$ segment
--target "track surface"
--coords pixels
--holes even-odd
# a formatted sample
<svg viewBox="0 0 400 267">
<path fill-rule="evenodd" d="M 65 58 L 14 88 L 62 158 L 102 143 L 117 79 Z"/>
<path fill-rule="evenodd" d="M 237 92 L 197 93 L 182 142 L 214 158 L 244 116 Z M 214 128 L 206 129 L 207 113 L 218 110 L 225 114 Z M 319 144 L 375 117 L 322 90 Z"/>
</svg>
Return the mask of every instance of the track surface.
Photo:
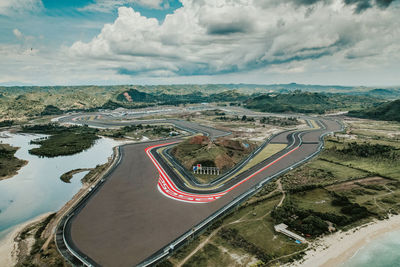
<svg viewBox="0 0 400 267">
<path fill-rule="evenodd" d="M 327 129 L 304 133 L 301 138 L 305 143 L 300 144 L 300 147 L 259 173 L 253 167 L 250 171 L 251 178 L 238 184 L 240 179 L 225 183 L 216 191 L 211 190 L 206 194 L 214 194 L 230 188 L 230 192 L 211 202 L 200 204 L 188 203 L 169 198 L 159 192 L 159 172 L 146 153 L 147 148 L 156 145 L 161 145 L 166 142 L 151 142 L 144 144 L 135 144 L 123 146 L 121 150 L 122 157 L 121 162 L 98 191 L 94 194 L 77 210 L 67 226 L 65 235 L 70 246 L 81 255 L 86 255 L 87 259 L 95 265 L 108 266 L 132 266 L 138 264 L 163 247 L 167 245 L 206 218 L 261 181 L 298 162 L 317 151 L 320 137 L 323 133 L 340 130 L 341 126 L 337 122 L 322 119 Z M 278 136 L 270 142 L 288 142 L 288 136 L 292 133 L 288 132 Z M 257 169 L 266 167 L 256 165 Z M 178 180 L 174 180 L 179 188 Z M 246 172 L 243 176 L 250 174 Z M 193 192 L 198 194 L 203 192 Z"/>
</svg>

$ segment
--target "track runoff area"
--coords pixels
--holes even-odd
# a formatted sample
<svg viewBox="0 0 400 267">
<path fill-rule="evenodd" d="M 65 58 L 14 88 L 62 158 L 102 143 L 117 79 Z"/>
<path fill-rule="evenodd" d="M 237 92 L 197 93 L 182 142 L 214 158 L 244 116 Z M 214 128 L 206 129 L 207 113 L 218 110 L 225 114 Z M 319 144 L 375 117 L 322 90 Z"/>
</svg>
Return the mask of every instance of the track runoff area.
<svg viewBox="0 0 400 267">
<path fill-rule="evenodd" d="M 208 194 L 206 193 L 190 193 L 183 190 L 178 187 L 164 169 L 151 152 L 153 150 L 178 143 L 178 142 L 167 143 L 155 145 L 146 148 L 145 151 L 148 156 L 151 160 L 157 169 L 159 173 L 158 181 L 157 186 L 159 191 L 164 195 L 175 200 L 192 203 L 206 203 L 214 201 L 218 199 L 252 178 L 288 156 L 295 151 L 301 148 L 301 139 L 297 146 L 295 146 L 279 157 L 263 166 L 259 166 L 261 167 L 228 188 L 220 191 L 222 192 Z M 307 133 L 305 132 L 316 131 L 312 129 L 311 130 L 303 131 L 301 132 Z"/>
</svg>

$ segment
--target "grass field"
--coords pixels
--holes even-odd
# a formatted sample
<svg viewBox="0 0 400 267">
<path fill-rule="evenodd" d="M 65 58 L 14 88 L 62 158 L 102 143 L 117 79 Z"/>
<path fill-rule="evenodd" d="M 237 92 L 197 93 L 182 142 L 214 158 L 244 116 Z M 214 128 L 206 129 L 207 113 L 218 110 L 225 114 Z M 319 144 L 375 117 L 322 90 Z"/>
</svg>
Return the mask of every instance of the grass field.
<svg viewBox="0 0 400 267">
<path fill-rule="evenodd" d="M 237 175 L 247 170 L 261 162 L 266 159 L 277 153 L 282 150 L 288 145 L 285 144 L 268 144 L 265 148 L 260 151 L 253 159 L 251 159 L 249 163 L 237 173 Z"/>
<path fill-rule="evenodd" d="M 328 190 L 322 188 L 318 188 L 318 189 L 307 191 L 296 193 L 291 196 L 292 201 L 296 203 L 299 207 L 308 210 L 312 210 L 318 212 L 326 213 L 327 212 L 331 213 L 340 214 L 340 207 L 331 205 L 333 199 L 331 195 Z"/>
</svg>

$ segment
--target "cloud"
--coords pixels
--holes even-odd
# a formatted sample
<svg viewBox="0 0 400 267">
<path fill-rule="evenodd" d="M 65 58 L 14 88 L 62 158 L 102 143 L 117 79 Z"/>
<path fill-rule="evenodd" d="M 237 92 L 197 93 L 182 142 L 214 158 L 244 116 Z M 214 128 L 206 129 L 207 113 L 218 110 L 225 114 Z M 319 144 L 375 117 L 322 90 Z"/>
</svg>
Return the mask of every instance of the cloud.
<svg viewBox="0 0 400 267">
<path fill-rule="evenodd" d="M 23 37 L 22 33 L 17 29 L 15 29 L 14 28 L 13 33 L 18 39 L 22 39 Z"/>
<path fill-rule="evenodd" d="M 392 3 L 396 1 L 397 0 L 343 0 L 343 3 L 346 5 L 354 6 L 354 12 L 359 14 L 360 13 L 368 9 L 376 6 L 383 9 L 389 7 Z M 307 6 L 314 5 L 319 3 L 326 4 L 330 4 L 334 1 L 332 0 L 287 0 L 285 1 L 291 2 L 298 6 L 302 6 L 300 5 Z"/>
<path fill-rule="evenodd" d="M 43 8 L 43 4 L 41 0 L 1 0 L 0 3 L 0 15 L 11 16 L 9 15 L 20 14 L 27 12 L 33 13 L 40 12 Z"/>
<path fill-rule="evenodd" d="M 138 4 L 139 5 L 150 8 L 157 9 L 161 9 L 161 8 L 163 1 L 164 0 L 134 0 L 133 2 Z M 168 2 L 166 2 L 167 4 L 168 6 Z"/>
<path fill-rule="evenodd" d="M 307 6 L 317 4 L 317 0 L 306 0 L 291 2 L 261 1 L 225 0 L 216 1 L 208 0 L 182 0 L 183 7 L 168 15 L 161 24 L 155 19 L 145 17 L 131 8 L 119 7 L 118 17 L 113 24 L 106 24 L 99 35 L 89 42 L 75 42 L 67 52 L 72 56 L 109 64 L 111 69 L 122 75 L 177 76 L 202 75 L 212 75 L 248 71 L 286 64 L 291 64 L 291 69 L 298 69 L 293 63 L 319 59 L 331 56 L 339 56 L 344 60 L 360 60 L 368 55 L 376 55 L 374 45 L 360 46 L 366 40 L 373 43 L 380 42 L 379 47 L 384 50 L 394 42 L 400 41 L 400 37 L 396 27 L 400 26 L 395 14 L 398 8 L 393 8 L 381 16 L 382 9 L 376 8 L 365 14 L 353 14 L 352 3 L 343 4 L 341 0 L 324 1 L 310 12 Z M 265 2 L 272 3 L 265 6 Z"/>
<path fill-rule="evenodd" d="M 100 12 L 105 13 L 110 12 L 115 10 L 119 7 L 129 4 L 136 4 L 147 8 L 154 9 L 161 9 L 166 5 L 161 5 L 163 4 L 163 0 L 114 0 L 112 1 L 108 0 L 95 0 L 95 2 L 84 7 L 78 9 L 79 11 L 83 11 Z"/>
<path fill-rule="evenodd" d="M 13 33 L 15 37 L 19 40 L 25 41 L 23 42 L 26 43 L 26 42 L 31 43 L 28 41 L 31 41 L 35 39 L 35 37 L 34 36 L 24 35 L 19 29 L 15 28 L 14 30 L 13 28 Z"/>
<path fill-rule="evenodd" d="M 132 8 L 122 6 L 118 8 L 118 15 L 112 23 L 104 25 L 95 37 L 82 40 L 66 40 L 63 44 L 73 44 L 58 51 L 55 47 L 47 47 L 47 40 L 26 41 L 26 28 L 11 26 L 10 30 L 20 41 L 14 50 L 6 46 L 0 54 L 0 82 L 12 81 L 59 84 L 100 83 L 154 83 L 227 82 L 274 83 L 278 82 L 333 83 L 338 84 L 351 83 L 395 83 L 400 84 L 399 76 L 394 72 L 400 68 L 400 21 L 398 17 L 400 7 L 396 2 L 381 4 L 371 0 L 372 6 L 359 13 L 355 12 L 357 2 L 345 4 L 344 0 L 308 1 L 278 0 L 182 0 L 182 6 L 161 21 L 143 16 Z"/>
</svg>

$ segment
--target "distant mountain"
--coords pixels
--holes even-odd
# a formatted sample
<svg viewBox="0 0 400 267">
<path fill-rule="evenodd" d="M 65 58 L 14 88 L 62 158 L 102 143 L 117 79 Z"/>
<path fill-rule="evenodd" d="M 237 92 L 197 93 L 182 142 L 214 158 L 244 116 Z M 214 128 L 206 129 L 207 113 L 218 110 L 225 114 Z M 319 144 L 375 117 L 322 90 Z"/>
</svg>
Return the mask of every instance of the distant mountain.
<svg viewBox="0 0 400 267">
<path fill-rule="evenodd" d="M 360 87 L 348 86 L 326 85 L 314 85 L 293 83 L 285 84 L 241 84 L 188 84 L 166 85 L 125 85 L 103 86 L 14 86 L 10 87 L 0 86 L 0 93 L 5 93 L 9 95 L 16 95 L 28 93 L 35 93 L 44 92 L 54 94 L 73 94 L 81 92 L 98 96 L 103 95 L 107 95 L 111 93 L 120 93 L 124 91 L 137 90 L 135 92 L 142 92 L 150 94 L 160 95 L 164 94 L 169 95 L 175 94 L 182 95 L 201 92 L 208 95 L 220 93 L 226 91 L 235 90 L 240 93 L 245 94 L 264 93 L 289 93 L 298 90 L 308 92 L 341 93 L 355 95 L 367 95 L 390 98 L 394 96 L 400 96 L 400 87 L 385 88 L 373 87 Z M 136 93 L 133 91 L 130 93 Z"/>
<path fill-rule="evenodd" d="M 157 100 L 157 97 L 152 94 L 141 92 L 135 89 L 131 89 L 117 95 L 117 101 L 124 102 L 153 102 Z"/>
<path fill-rule="evenodd" d="M 397 100 L 383 103 L 373 108 L 364 109 L 359 111 L 350 111 L 348 115 L 350 116 L 364 118 L 380 120 L 395 121 L 396 121 L 400 122 L 400 99 Z"/>
<path fill-rule="evenodd" d="M 388 99 L 389 100 L 400 98 L 400 89 L 395 87 L 391 88 L 354 87 L 336 86 L 307 85 L 292 83 L 290 84 L 274 84 L 270 85 L 248 84 L 191 84 L 169 85 L 126 85 L 104 86 L 26 86 L 0 87 L 0 118 L 20 120 L 29 118 L 39 115 L 49 105 L 56 107 L 65 112 L 74 111 L 92 111 L 103 108 L 115 109 L 119 107 L 130 108 L 136 108 L 157 105 L 172 105 L 211 102 L 248 102 L 249 106 L 256 109 L 261 109 L 274 111 L 313 112 L 321 113 L 331 109 L 354 108 L 363 108 L 360 98 L 364 97 L 367 104 L 371 102 L 371 97 Z M 264 99 L 271 107 L 259 106 L 253 98 L 265 95 L 272 97 L 276 95 L 283 95 L 271 101 Z M 327 96 L 306 95 L 289 97 L 290 95 L 298 91 L 314 93 L 325 93 Z M 334 101 L 333 94 L 341 94 L 340 101 Z M 311 107 L 301 104 L 302 102 L 311 104 Z M 348 96 L 343 97 L 344 93 Z"/>
<path fill-rule="evenodd" d="M 187 103 L 215 102 L 222 102 L 244 100 L 248 99 L 249 95 L 242 94 L 235 90 L 229 90 L 221 92 L 210 94 L 205 94 L 201 91 L 197 91 L 189 93 L 184 94 L 162 93 L 149 93 L 140 91 L 136 89 L 130 89 L 120 93 L 116 97 L 116 102 L 122 103 L 125 106 L 130 103 L 153 103 L 173 105 Z"/>
</svg>

